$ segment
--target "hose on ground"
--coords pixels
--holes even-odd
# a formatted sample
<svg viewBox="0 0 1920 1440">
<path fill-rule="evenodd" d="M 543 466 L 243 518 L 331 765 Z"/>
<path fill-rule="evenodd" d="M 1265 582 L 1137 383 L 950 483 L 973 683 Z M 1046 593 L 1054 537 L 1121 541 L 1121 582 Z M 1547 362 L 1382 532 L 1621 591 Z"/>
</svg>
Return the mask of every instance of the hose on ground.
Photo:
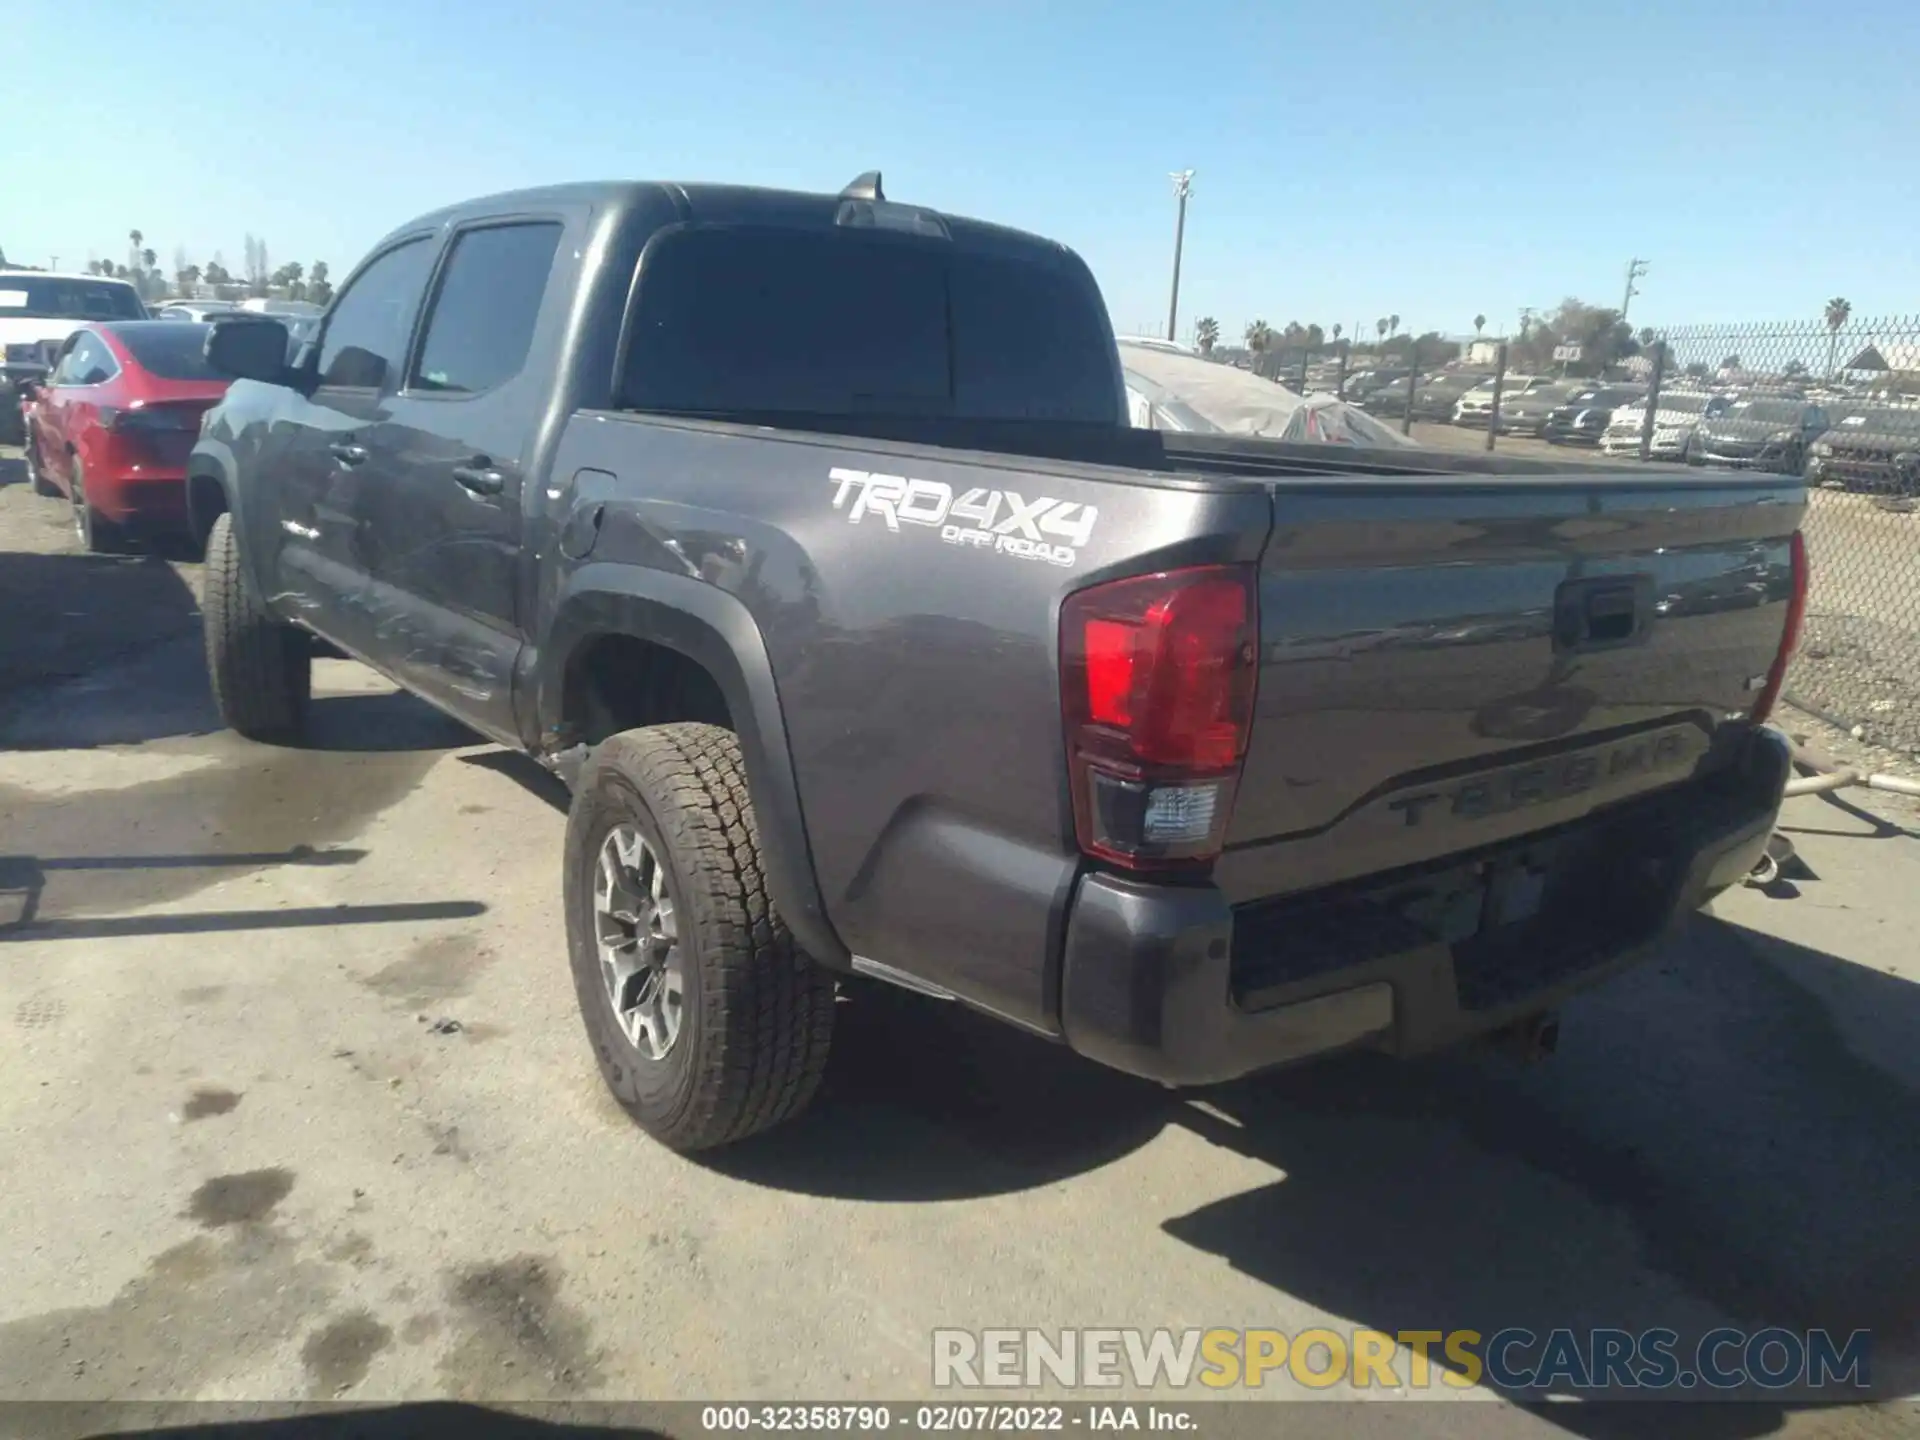
<svg viewBox="0 0 1920 1440">
<path fill-rule="evenodd" d="M 1796 767 L 1807 773 L 1787 783 L 1784 794 L 1788 796 L 1823 793 L 1856 786 L 1920 798 L 1920 781 L 1877 772 L 1863 772 L 1856 767 L 1844 765 L 1789 735 L 1792 760 Z"/>
</svg>

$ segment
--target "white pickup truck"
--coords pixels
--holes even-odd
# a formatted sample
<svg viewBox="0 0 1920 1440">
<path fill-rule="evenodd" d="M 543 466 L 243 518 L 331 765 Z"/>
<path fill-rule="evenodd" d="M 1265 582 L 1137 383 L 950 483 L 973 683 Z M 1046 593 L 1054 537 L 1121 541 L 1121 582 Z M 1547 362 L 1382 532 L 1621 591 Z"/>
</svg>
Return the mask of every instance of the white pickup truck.
<svg viewBox="0 0 1920 1440">
<path fill-rule="evenodd" d="M 148 318 L 148 311 L 132 284 L 109 277 L 0 269 L 0 441 L 17 444 L 22 434 L 18 382 L 44 378 L 51 367 L 52 353 L 72 330 L 90 321 L 135 320 Z"/>
</svg>

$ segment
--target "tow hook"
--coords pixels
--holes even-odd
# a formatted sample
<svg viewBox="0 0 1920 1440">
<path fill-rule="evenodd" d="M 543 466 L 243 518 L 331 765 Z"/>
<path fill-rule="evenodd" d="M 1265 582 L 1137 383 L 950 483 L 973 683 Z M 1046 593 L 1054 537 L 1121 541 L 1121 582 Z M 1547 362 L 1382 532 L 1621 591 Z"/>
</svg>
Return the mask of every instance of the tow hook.
<svg viewBox="0 0 1920 1440">
<path fill-rule="evenodd" d="M 1493 1033 L 1489 1038 L 1491 1046 L 1509 1058 L 1523 1064 L 1533 1063 L 1549 1058 L 1557 1048 L 1561 1020 L 1556 1011 L 1528 1017 Z"/>
</svg>

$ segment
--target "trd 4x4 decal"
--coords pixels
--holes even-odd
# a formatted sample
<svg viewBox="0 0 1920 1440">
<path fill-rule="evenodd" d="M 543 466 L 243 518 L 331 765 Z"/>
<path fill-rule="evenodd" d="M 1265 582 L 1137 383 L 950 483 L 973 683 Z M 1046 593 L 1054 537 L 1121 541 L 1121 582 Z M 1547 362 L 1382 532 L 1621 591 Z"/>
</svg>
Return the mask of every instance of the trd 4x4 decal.
<svg viewBox="0 0 1920 1440">
<path fill-rule="evenodd" d="M 858 523 L 870 515 L 879 517 L 890 531 L 897 533 L 903 524 L 935 528 L 944 542 L 1072 567 L 1077 561 L 1077 550 L 1089 542 L 1098 513 L 1094 506 L 1042 496 L 1029 500 L 1012 490 L 973 488 L 956 498 L 950 486 L 942 482 L 835 467 L 828 472 L 834 486 L 833 507 L 845 512 L 850 523 Z"/>
</svg>

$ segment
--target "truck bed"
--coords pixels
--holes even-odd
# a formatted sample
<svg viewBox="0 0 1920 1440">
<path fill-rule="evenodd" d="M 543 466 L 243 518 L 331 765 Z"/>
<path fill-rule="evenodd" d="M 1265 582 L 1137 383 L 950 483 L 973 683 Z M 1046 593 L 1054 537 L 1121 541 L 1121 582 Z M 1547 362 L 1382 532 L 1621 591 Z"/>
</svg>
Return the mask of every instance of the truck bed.
<svg viewBox="0 0 1920 1440">
<path fill-rule="evenodd" d="M 1779 644 L 1791 581 L 1787 546 L 1806 502 L 1793 479 L 1403 451 L 1375 453 L 1252 439 L 915 419 L 818 428 L 609 412 L 576 415 L 561 441 L 553 475 L 580 477 L 557 501 L 556 526 L 585 509 L 605 512 L 591 560 L 693 572 L 737 597 L 766 641 L 821 901 L 848 953 L 899 969 L 1036 1029 L 1057 1034 L 1058 967 L 1035 970 L 1021 957 L 1060 953 L 1063 913 L 1086 862 L 1074 842 L 1061 723 L 1059 615 L 1066 595 L 1108 579 L 1197 564 L 1257 566 L 1260 646 L 1255 718 L 1225 851 L 1211 878 L 1231 904 L 1253 903 L 1549 827 L 1687 780 L 1721 762 L 1714 742 L 1728 716 L 1744 716 Z M 1007 496 L 1058 521 L 1007 548 L 966 510 Z M 1631 607 L 1630 635 L 1595 643 L 1557 629 L 1623 598 Z M 1558 759 L 1566 773 L 1528 769 Z"/>
</svg>

